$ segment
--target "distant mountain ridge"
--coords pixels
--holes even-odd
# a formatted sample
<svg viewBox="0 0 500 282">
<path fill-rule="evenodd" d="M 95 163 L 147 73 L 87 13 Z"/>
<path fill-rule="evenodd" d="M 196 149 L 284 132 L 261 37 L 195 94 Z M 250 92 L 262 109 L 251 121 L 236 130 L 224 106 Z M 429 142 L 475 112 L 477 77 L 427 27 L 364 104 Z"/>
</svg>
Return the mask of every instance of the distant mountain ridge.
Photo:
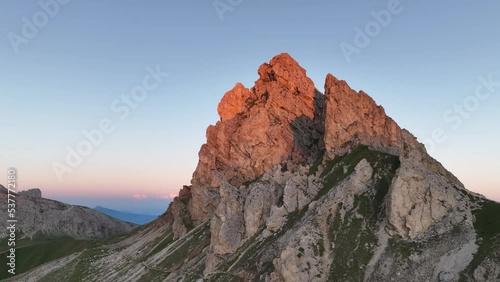
<svg viewBox="0 0 500 282">
<path fill-rule="evenodd" d="M 124 211 L 119 211 L 107 208 L 100 206 L 98 206 L 94 208 L 94 209 L 100 212 L 115 218 L 123 221 L 141 225 L 148 223 L 156 219 L 159 216 L 140 214 Z"/>
<path fill-rule="evenodd" d="M 101 239 L 131 231 L 137 225 L 122 221 L 90 208 L 66 204 L 58 201 L 42 198 L 40 189 L 29 189 L 31 190 L 19 192 L 15 198 L 16 206 L 17 231 L 23 235 L 17 239 L 26 238 L 35 238 L 39 237 L 50 238 L 69 238 L 82 240 L 97 239 Z M 1 209 L 0 219 L 3 223 L 7 221 L 7 200 L 7 190 L 4 186 L 0 185 L 0 211 Z M 6 228 L 0 229 L 0 239 L 6 238 L 8 234 Z"/>
</svg>

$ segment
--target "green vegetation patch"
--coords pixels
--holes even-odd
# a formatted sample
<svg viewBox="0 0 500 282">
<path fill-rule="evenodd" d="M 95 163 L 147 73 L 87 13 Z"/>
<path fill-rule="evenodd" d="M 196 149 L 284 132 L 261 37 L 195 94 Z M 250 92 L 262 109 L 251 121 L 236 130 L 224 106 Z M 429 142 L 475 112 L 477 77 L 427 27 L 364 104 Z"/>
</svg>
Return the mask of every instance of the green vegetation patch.
<svg viewBox="0 0 500 282">
<path fill-rule="evenodd" d="M 399 254 L 401 259 L 403 260 L 407 260 L 412 254 L 421 254 L 423 250 L 424 249 L 428 247 L 423 243 L 408 241 L 401 238 L 390 238 L 388 244 L 394 254 Z"/>
<path fill-rule="evenodd" d="M 188 209 L 187 206 L 184 206 L 181 211 L 180 213 L 183 224 L 186 228 L 188 231 L 193 229 L 195 227 L 193 221 L 191 217 L 191 214 Z"/>
<path fill-rule="evenodd" d="M 324 253 L 325 250 L 324 241 L 321 237 L 321 239 L 319 239 L 313 247 L 314 255 L 322 257 Z"/>
<path fill-rule="evenodd" d="M 316 161 L 311 165 L 309 169 L 308 176 L 311 175 L 315 175 L 317 172 L 319 167 L 322 163 L 324 158 L 325 151 L 323 151 Z"/>
<path fill-rule="evenodd" d="M 171 231 L 165 238 L 162 238 L 160 242 L 149 252 L 148 257 L 153 255 L 166 248 L 173 242 L 174 242 L 174 235 Z"/>
<path fill-rule="evenodd" d="M 203 224 L 205 225 L 199 227 L 193 234 L 175 242 L 175 245 L 172 246 L 173 250 L 171 253 L 167 254 L 164 260 L 158 264 L 159 268 L 172 270 L 180 267 L 185 260 L 189 258 L 193 258 L 202 253 L 204 248 L 209 245 L 210 241 L 210 229 L 208 224 Z M 166 238 L 167 242 L 163 242 L 167 244 L 169 238 Z"/>
<path fill-rule="evenodd" d="M 361 160 L 366 159 L 370 164 L 374 170 L 381 178 L 375 183 L 377 192 L 375 198 L 376 208 L 380 209 L 384 202 L 384 200 L 396 171 L 400 166 L 400 162 L 398 156 L 388 154 L 372 150 L 370 150 L 367 146 L 361 145 L 352 150 L 352 152 L 348 154 L 336 157 L 332 160 L 326 161 L 325 168 L 319 178 L 323 178 L 324 184 L 317 197 L 318 199 L 326 195 L 329 191 L 343 180 L 353 173 L 356 166 Z"/>
<path fill-rule="evenodd" d="M 242 282 L 245 281 L 241 278 L 233 274 L 229 273 L 216 273 L 210 277 L 208 281 L 213 282 Z"/>
<path fill-rule="evenodd" d="M 475 269 L 496 250 L 500 249 L 500 216 L 500 203 L 488 200 L 483 200 L 481 203 L 479 199 L 474 200 L 479 204 L 479 208 L 472 211 L 475 218 L 474 226 L 479 240 L 478 241 L 479 248 L 473 259 L 461 277 L 461 281 L 467 281 L 466 276 L 471 276 Z"/>
<path fill-rule="evenodd" d="M 324 184 L 317 197 L 318 199 L 324 196 L 334 187 L 354 172 L 355 167 L 361 160 L 366 159 L 372 167 L 374 172 L 379 177 L 375 180 L 374 187 L 375 193 L 374 198 L 367 199 L 369 206 L 365 205 L 370 211 L 373 207 L 376 211 L 371 215 L 381 215 L 386 196 L 397 170 L 400 166 L 400 161 L 398 156 L 388 154 L 372 150 L 363 145 L 352 150 L 350 154 L 339 156 L 326 162 L 324 170 L 320 176 L 323 180 Z M 367 209 L 364 213 L 370 213 Z"/>
<path fill-rule="evenodd" d="M 97 241 L 89 240 L 77 240 L 66 238 L 61 239 L 45 240 L 35 240 L 23 239 L 18 241 L 16 245 L 16 275 L 26 272 L 40 265 L 72 254 L 96 246 Z M 0 255 L 0 264 L 4 266 L 9 262 L 5 252 Z M 5 271 L 0 273 L 0 280 L 13 276 Z"/>
<path fill-rule="evenodd" d="M 364 270 L 373 256 L 374 250 L 377 243 L 377 238 L 372 229 L 370 222 L 366 220 L 369 216 L 363 206 L 364 196 L 355 197 L 354 206 L 351 210 L 345 210 L 345 215 L 342 220 L 340 211 L 336 212 L 333 222 L 329 222 L 329 233 L 330 241 L 334 244 L 332 249 L 333 257 L 333 262 L 330 269 L 330 278 L 336 281 L 363 281 L 365 271 Z"/>
<path fill-rule="evenodd" d="M 386 197 L 393 179 L 400 164 L 399 157 L 397 156 L 371 150 L 366 146 L 359 146 L 350 153 L 342 156 L 338 156 L 332 160 L 326 161 L 324 172 L 319 176 L 323 178 L 324 185 L 318 196 L 320 198 L 326 195 L 329 191 L 354 172 L 356 166 L 361 160 L 366 159 L 373 169 L 373 189 L 360 195 L 355 195 L 353 207 L 349 208 L 340 203 L 334 216 L 330 214 L 327 219 L 329 224 L 329 238 L 332 243 L 333 262 L 330 269 L 330 278 L 339 281 L 363 281 L 365 269 L 373 256 L 378 241 L 374 231 L 378 229 L 380 220 L 384 215 L 385 211 L 384 206 Z M 344 217 L 341 216 L 341 210 L 344 211 Z"/>
<path fill-rule="evenodd" d="M 164 281 L 164 280 L 169 274 L 170 273 L 160 271 L 153 269 L 148 269 L 147 272 L 138 279 L 137 282 L 159 282 Z"/>
</svg>

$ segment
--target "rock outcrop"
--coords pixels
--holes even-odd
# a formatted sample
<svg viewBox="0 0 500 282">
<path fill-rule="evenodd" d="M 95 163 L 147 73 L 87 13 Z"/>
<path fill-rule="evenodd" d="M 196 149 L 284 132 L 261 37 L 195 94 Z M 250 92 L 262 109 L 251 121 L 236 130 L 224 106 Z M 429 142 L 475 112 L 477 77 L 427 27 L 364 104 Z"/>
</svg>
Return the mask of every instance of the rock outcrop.
<svg viewBox="0 0 500 282">
<path fill-rule="evenodd" d="M 500 205 L 466 190 L 461 182 L 430 156 L 412 134 L 398 126 L 366 93 L 353 91 L 346 83 L 329 74 L 325 81 L 325 96 L 316 89 L 303 68 L 287 54 L 280 54 L 258 69 L 259 78 L 251 88 L 238 84 L 223 97 L 218 107 L 220 121 L 207 129 L 207 143 L 200 149 L 199 162 L 190 185 L 184 187 L 163 216 L 116 244 L 107 246 L 102 257 L 89 257 L 84 253 L 74 258 L 61 260 L 53 270 L 43 266 L 33 273 L 44 273 L 47 280 L 81 279 L 81 261 L 92 260 L 92 265 L 83 271 L 85 281 L 115 281 L 124 277 L 131 281 L 277 281 L 500 281 L 500 263 Z"/>
<path fill-rule="evenodd" d="M 33 188 L 28 190 L 19 192 L 18 194 L 24 196 L 35 198 L 42 198 L 42 193 L 40 189 L 38 188 Z"/>
<path fill-rule="evenodd" d="M 221 101 L 218 106 L 218 113 L 222 121 L 230 120 L 236 117 L 236 116 L 244 111 L 247 103 L 247 99 L 252 99 L 252 94 L 249 89 L 245 88 L 242 83 L 237 83 L 234 88 L 226 93 L 223 97 Z"/>
<path fill-rule="evenodd" d="M 390 118 L 386 115 L 382 106 L 378 106 L 372 98 L 362 91 L 358 92 L 351 89 L 345 81 L 339 80 L 329 73 L 326 78 L 325 86 L 326 106 L 325 129 L 325 146 L 328 153 L 331 158 L 340 153 L 344 153 L 345 146 L 361 144 L 368 145 L 376 150 L 387 151 L 397 154 L 402 152 L 404 142 L 401 128 Z"/>
</svg>

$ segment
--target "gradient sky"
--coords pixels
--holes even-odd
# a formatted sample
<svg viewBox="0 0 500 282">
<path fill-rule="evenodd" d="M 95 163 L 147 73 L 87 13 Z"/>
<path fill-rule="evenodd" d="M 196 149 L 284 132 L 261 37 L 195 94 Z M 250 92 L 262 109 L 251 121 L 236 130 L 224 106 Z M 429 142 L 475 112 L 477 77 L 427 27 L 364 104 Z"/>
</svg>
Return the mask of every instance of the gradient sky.
<svg viewBox="0 0 500 282">
<path fill-rule="evenodd" d="M 431 140 L 434 130 L 447 139 L 437 141 L 431 153 L 462 181 L 468 189 L 500 201 L 499 149 L 500 139 L 500 86 L 493 87 L 487 98 L 479 100 L 474 96 L 481 77 L 500 82 L 500 22 L 498 1 L 418 1 L 402 0 L 398 5 L 391 1 L 285 1 L 243 0 L 231 8 L 227 1 L 130 1 L 67 0 L 48 19 L 47 23 L 17 46 L 17 54 L 11 42 L 13 34 L 23 37 L 23 18 L 43 24 L 43 9 L 37 1 L 3 1 L 0 17 L 0 172 L 12 166 L 18 168 L 19 188 L 41 187 L 46 197 L 92 205 L 114 197 L 130 204 L 122 208 L 110 201 L 107 207 L 142 211 L 156 203 L 166 203 L 185 184 L 189 184 L 198 160 L 199 147 L 205 142 L 205 128 L 218 120 L 216 108 L 223 94 L 240 81 L 250 88 L 256 79 L 258 66 L 280 52 L 289 52 L 306 70 L 321 91 L 327 72 L 347 81 L 355 90 L 364 90 L 386 109 L 388 114 L 422 141 Z M 60 182 L 52 168 L 53 162 L 65 163 L 67 145 L 74 148 L 84 137 L 82 130 L 96 129 L 105 117 L 113 121 L 114 131 L 104 135 L 103 142 Z M 141 84 L 148 66 L 158 67 L 169 75 L 123 120 L 112 110 L 111 103 Z M 355 45 L 356 27 L 362 30 L 374 20 L 373 12 L 387 10 L 390 5 L 397 5 L 397 12 L 378 30 L 373 30 L 367 46 Z M 347 60 L 340 44 L 362 47 Z M 465 104 L 467 108 L 461 117 L 454 107 Z M 222 9 L 230 7 L 220 18 L 213 3 Z"/>
</svg>

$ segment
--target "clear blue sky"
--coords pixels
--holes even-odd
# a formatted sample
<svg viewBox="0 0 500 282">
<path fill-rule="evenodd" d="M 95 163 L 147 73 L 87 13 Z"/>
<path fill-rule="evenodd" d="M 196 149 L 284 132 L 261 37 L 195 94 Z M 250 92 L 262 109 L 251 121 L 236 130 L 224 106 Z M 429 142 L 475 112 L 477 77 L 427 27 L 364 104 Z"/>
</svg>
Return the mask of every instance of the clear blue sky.
<svg viewBox="0 0 500 282">
<path fill-rule="evenodd" d="M 473 98 L 481 76 L 500 82 L 500 1 L 401 1 L 391 19 L 377 30 L 372 27 L 370 41 L 347 60 L 340 46 L 343 42 L 355 47 L 356 26 L 363 30 L 375 20 L 372 11 L 388 10 L 391 1 L 281 1 L 245 0 L 219 15 L 212 1 L 72 1 L 62 5 L 44 22 L 42 6 L 36 1 L 4 1 L 0 14 L 0 170 L 4 171 L 11 166 L 18 167 L 20 189 L 41 186 L 46 196 L 71 201 L 71 197 L 121 197 L 135 203 L 131 208 L 139 210 L 155 201 L 173 196 L 184 184 L 188 184 L 196 166 L 199 147 L 205 142 L 205 128 L 218 120 L 216 108 L 221 96 L 239 81 L 250 87 L 256 79 L 258 66 L 280 52 L 289 52 L 306 70 L 321 91 L 328 72 L 348 82 L 354 89 L 367 91 L 401 126 L 410 130 L 421 140 L 428 140 L 437 127 L 448 139 L 437 144 L 432 154 L 461 179 L 469 189 L 500 201 L 499 150 L 500 86 L 476 105 Z M 84 137 L 82 130 L 96 129 L 105 117 L 113 122 L 114 131 L 105 135 L 101 143 L 59 182 L 53 170 L 53 162 L 65 163 L 67 145 L 74 148 Z M 147 74 L 146 66 L 157 67 L 169 74 L 123 121 L 111 107 L 113 102 L 139 85 Z M 43 26 L 33 33 L 23 36 L 24 17 Z M 460 117 L 453 107 L 465 101 L 471 110 Z M 449 120 L 442 119 L 447 110 Z M 18 36 L 13 47 L 13 34 Z M 26 40 L 19 44 L 20 35 Z"/>
</svg>

